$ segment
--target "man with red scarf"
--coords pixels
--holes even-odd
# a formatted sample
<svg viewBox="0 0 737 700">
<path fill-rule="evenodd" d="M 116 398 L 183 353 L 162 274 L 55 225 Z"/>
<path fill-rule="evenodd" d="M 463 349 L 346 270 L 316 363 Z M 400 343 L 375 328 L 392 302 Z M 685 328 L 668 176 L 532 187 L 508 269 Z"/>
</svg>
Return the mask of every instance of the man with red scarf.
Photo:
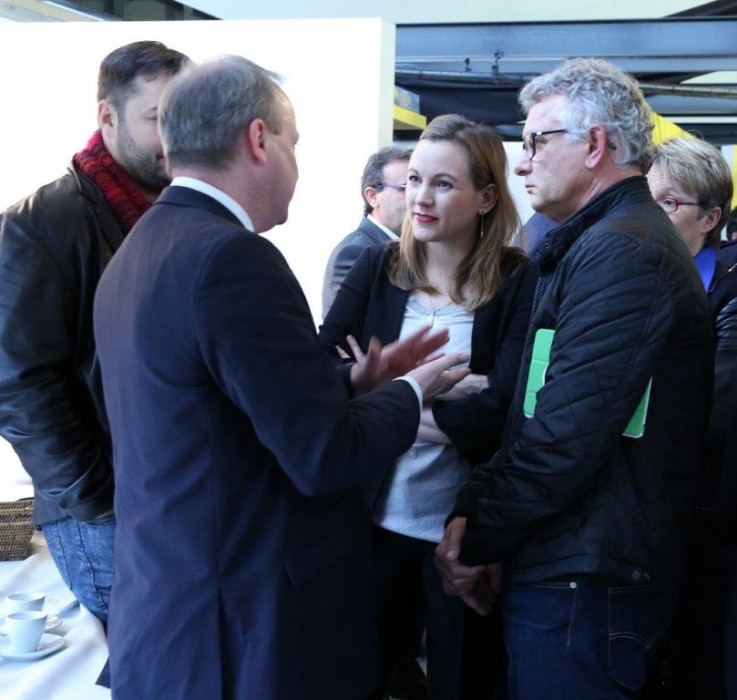
<svg viewBox="0 0 737 700">
<path fill-rule="evenodd" d="M 74 156 L 66 174 L 0 214 L 0 434 L 12 444 L 35 487 L 34 522 L 40 525 L 59 571 L 79 601 L 105 623 L 113 574 L 113 537 L 115 529 L 111 443 L 92 328 L 92 305 L 96 286 L 105 267 L 132 227 L 169 182 L 157 129 L 157 105 L 165 84 L 189 62 L 186 56 L 156 41 L 140 41 L 118 48 L 103 59 L 98 76 L 98 129 L 85 148 Z"/>
</svg>

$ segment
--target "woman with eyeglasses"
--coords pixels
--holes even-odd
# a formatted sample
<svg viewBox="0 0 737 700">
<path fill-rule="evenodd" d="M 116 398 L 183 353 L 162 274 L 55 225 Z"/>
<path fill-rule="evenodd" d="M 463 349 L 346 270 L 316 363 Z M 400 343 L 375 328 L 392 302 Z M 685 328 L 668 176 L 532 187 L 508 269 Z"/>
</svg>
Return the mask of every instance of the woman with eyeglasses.
<svg viewBox="0 0 737 700">
<path fill-rule="evenodd" d="M 385 693 L 402 646 L 415 632 L 411 622 L 418 617 L 426 624 L 427 667 L 430 699 L 447 700 L 475 697 L 473 692 L 492 698 L 490 686 L 472 681 L 477 669 L 465 656 L 464 691 L 460 691 L 464 627 L 479 625 L 479 618 L 458 599 L 444 593 L 433 555 L 458 490 L 476 464 L 489 460 L 498 448 L 517 377 L 537 274 L 521 252 L 508 246 L 521 224 L 506 183 L 506 156 L 497 131 L 454 114 L 435 118 L 423 132 L 410 159 L 406 191 L 407 210 L 399 242 L 365 251 L 346 278 L 319 334 L 324 349 L 337 355 L 337 346 L 360 362 L 372 336 L 385 345 L 426 325 L 447 327 L 451 338 L 445 349 L 469 353 L 471 374 L 439 400 L 423 407 L 417 439 L 409 451 L 392 465 L 377 465 L 376 482 L 365 490 L 374 512 L 374 556 L 383 676 L 379 698 Z M 476 641 L 466 638 L 467 650 L 484 657 Z M 494 662 L 490 655 L 481 662 L 489 666 Z"/>
<path fill-rule="evenodd" d="M 737 427 L 729 422 L 728 406 L 737 392 L 737 387 L 732 384 L 737 368 L 737 268 L 729 269 L 717 259 L 721 231 L 730 213 L 733 185 L 729 166 L 717 148 L 699 138 L 673 138 L 658 145 L 647 177 L 652 194 L 671 220 L 692 255 L 707 294 L 717 341 L 714 390 L 702 470 L 697 485 L 692 548 L 666 652 L 671 687 L 669 698 L 677 699 L 708 698 L 712 700 L 737 699 L 737 579 L 737 532 L 727 533 L 722 525 L 737 504 L 722 502 L 721 494 L 733 492 L 737 477 L 737 457 L 725 453 L 725 441 Z"/>
</svg>

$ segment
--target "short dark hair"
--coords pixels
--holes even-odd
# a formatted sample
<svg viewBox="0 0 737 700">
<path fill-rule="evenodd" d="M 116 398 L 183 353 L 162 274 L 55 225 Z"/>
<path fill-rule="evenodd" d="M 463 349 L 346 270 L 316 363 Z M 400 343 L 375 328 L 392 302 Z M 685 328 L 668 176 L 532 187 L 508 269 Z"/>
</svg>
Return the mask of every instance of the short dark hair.
<svg viewBox="0 0 737 700">
<path fill-rule="evenodd" d="M 159 41 L 137 41 L 115 49 L 102 60 L 99 71 L 97 97 L 98 101 L 106 99 L 111 101 L 118 111 L 124 106 L 133 89 L 133 83 L 139 75 L 150 80 L 162 73 L 172 75 L 177 73 L 191 61 L 185 54 L 169 48 Z"/>
<path fill-rule="evenodd" d="M 364 169 L 361 181 L 361 191 L 364 202 L 364 214 L 367 215 L 373 211 L 373 208 L 366 199 L 363 193 L 367 187 L 375 187 L 383 183 L 383 170 L 385 166 L 392 162 L 401 161 L 409 161 L 413 149 L 393 146 L 387 146 L 370 156 Z"/>
</svg>

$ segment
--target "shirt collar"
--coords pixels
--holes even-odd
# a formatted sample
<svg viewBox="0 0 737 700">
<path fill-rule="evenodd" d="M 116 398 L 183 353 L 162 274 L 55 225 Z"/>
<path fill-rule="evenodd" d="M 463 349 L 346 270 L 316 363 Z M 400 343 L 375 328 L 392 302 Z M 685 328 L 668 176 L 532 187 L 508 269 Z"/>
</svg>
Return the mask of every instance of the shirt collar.
<svg viewBox="0 0 737 700">
<path fill-rule="evenodd" d="M 392 240 L 399 240 L 399 236 L 393 231 L 378 221 L 370 214 L 368 214 L 367 217 L 372 223 L 378 227 Z"/>
<path fill-rule="evenodd" d="M 253 231 L 253 225 L 251 220 L 246 211 L 231 197 L 222 191 L 206 182 L 195 178 L 184 176 L 176 176 L 170 185 L 188 188 L 209 196 L 217 201 L 230 211 L 242 224 L 248 231 Z"/>
</svg>

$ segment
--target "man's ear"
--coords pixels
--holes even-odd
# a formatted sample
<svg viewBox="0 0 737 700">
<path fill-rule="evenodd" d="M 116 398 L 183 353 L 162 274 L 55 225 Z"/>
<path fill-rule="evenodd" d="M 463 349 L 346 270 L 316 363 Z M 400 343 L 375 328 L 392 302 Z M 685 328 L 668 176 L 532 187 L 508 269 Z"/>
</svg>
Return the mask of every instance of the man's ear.
<svg viewBox="0 0 737 700">
<path fill-rule="evenodd" d="M 98 102 L 97 112 L 98 124 L 101 129 L 114 127 L 117 122 L 118 117 L 116 109 L 110 100 L 104 99 Z"/>
<path fill-rule="evenodd" d="M 266 150 L 269 131 L 265 122 L 261 119 L 257 118 L 248 124 L 245 129 L 245 134 L 247 146 L 249 151 L 256 162 L 262 164 L 266 162 L 267 158 Z"/>
<path fill-rule="evenodd" d="M 587 167 L 592 167 L 598 164 L 606 155 L 610 146 L 608 142 L 606 130 L 600 125 L 594 125 L 588 131 L 587 135 L 589 148 L 586 163 Z"/>
<path fill-rule="evenodd" d="M 371 207 L 372 209 L 376 209 L 379 205 L 378 198 L 378 194 L 379 190 L 371 186 L 369 186 L 364 189 L 363 194 L 365 199 Z"/>
</svg>

